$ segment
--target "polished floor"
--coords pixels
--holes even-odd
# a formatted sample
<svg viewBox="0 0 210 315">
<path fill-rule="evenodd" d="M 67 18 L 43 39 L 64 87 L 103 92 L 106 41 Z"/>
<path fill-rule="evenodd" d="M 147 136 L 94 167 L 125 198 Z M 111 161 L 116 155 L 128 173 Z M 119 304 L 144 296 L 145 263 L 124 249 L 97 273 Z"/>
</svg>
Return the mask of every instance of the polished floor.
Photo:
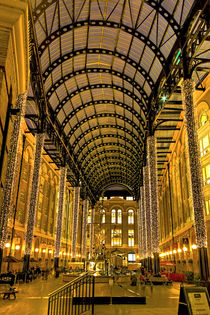
<svg viewBox="0 0 210 315">
<path fill-rule="evenodd" d="M 111 289 L 113 297 L 118 295 L 125 296 L 146 295 L 146 305 L 95 305 L 95 315 L 102 315 L 100 314 L 109 315 L 135 315 L 140 314 L 169 315 L 173 315 L 177 314 L 178 307 L 179 289 L 180 284 L 174 282 L 173 286 L 154 286 L 132 287 L 129 285 L 125 285 L 120 286 L 116 284 L 111 288 L 105 284 L 97 284 L 96 289 L 96 295 L 108 295 Z M 9 314 L 22 315 L 43 315 L 47 314 L 48 296 L 49 293 L 63 285 L 62 277 L 55 279 L 52 275 L 48 280 L 36 279 L 31 283 L 15 285 L 18 291 L 16 300 L 6 300 L 0 299 L 0 314 L 11 315 Z"/>
</svg>

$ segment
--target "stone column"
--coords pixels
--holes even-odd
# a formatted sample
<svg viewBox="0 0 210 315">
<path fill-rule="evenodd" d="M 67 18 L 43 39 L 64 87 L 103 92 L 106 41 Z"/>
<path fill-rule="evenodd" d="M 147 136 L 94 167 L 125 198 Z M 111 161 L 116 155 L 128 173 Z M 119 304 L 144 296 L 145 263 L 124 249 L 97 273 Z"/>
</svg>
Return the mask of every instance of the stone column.
<svg viewBox="0 0 210 315">
<path fill-rule="evenodd" d="M 152 253 L 151 234 L 151 219 L 150 206 L 150 202 L 149 177 L 149 173 L 148 166 L 144 166 L 143 171 L 144 190 L 145 202 L 145 206 L 146 224 L 146 231 L 147 237 L 146 250 L 147 266 L 148 270 L 152 270 L 152 257 L 151 259 Z"/>
<path fill-rule="evenodd" d="M 4 245 L 7 239 L 7 231 L 8 221 L 12 207 L 14 188 L 16 180 L 16 174 L 18 155 L 18 150 L 20 143 L 22 122 L 25 114 L 25 106 L 26 102 L 27 92 L 23 93 L 25 94 L 20 94 L 17 99 L 15 109 L 17 112 L 14 118 L 12 130 L 10 140 L 10 146 L 7 159 L 7 167 L 4 186 L 3 193 L 3 198 L 1 207 L 0 218 L 0 269 L 1 271 L 1 266 L 3 255 L 3 251 Z"/>
<path fill-rule="evenodd" d="M 86 239 L 87 225 L 88 209 L 89 202 L 88 199 L 85 199 L 83 202 L 83 218 L 82 235 L 82 260 L 85 260 L 86 258 Z"/>
<path fill-rule="evenodd" d="M 62 167 L 60 170 L 59 192 L 58 210 L 57 214 L 56 227 L 56 234 L 55 245 L 54 262 L 54 266 L 55 268 L 59 267 L 59 256 L 61 244 L 62 226 L 63 216 L 64 202 L 65 198 L 66 178 L 67 169 L 66 167 Z"/>
<path fill-rule="evenodd" d="M 32 179 L 29 185 L 31 185 L 31 193 L 30 198 L 29 207 L 27 210 L 28 215 L 27 220 L 27 228 L 25 238 L 25 251 L 23 268 L 23 272 L 27 271 L 29 267 L 29 263 L 32 245 L 35 220 L 37 206 L 39 187 L 39 182 L 41 166 L 42 156 L 42 151 L 44 143 L 44 133 L 38 133 L 35 138 L 36 148 L 35 146 L 34 159 L 33 174 Z"/>
<path fill-rule="evenodd" d="M 77 239 L 78 221 L 79 208 L 80 196 L 80 187 L 74 187 L 73 205 L 73 209 L 72 224 L 72 248 L 72 261 L 75 261 L 76 253 Z"/>
<path fill-rule="evenodd" d="M 148 136 L 147 141 L 148 157 L 149 179 L 149 185 L 150 189 L 149 196 L 150 194 L 151 220 L 151 235 L 152 239 L 151 239 L 154 258 L 154 274 L 158 274 L 160 271 L 159 250 L 159 217 L 158 196 L 158 189 L 157 174 L 156 153 L 156 140 L 154 135 L 150 136 Z"/>
<path fill-rule="evenodd" d="M 92 207 L 91 214 L 91 218 L 90 233 L 90 247 L 89 251 L 90 255 L 90 259 L 92 259 L 93 253 L 93 242 L 94 226 L 94 207 Z"/>
<path fill-rule="evenodd" d="M 208 280 L 209 272 L 207 252 L 207 233 L 205 219 L 205 215 L 204 211 L 205 207 L 201 167 L 201 163 L 199 150 L 198 137 L 197 130 L 195 122 L 193 101 L 194 83 L 192 79 L 185 79 L 182 84 L 182 90 L 183 104 L 185 112 L 185 125 L 187 133 L 187 138 L 189 154 L 190 170 L 190 175 L 192 192 L 192 196 L 194 213 L 195 226 L 196 242 L 198 247 L 200 266 L 200 270 L 201 280 Z"/>
</svg>

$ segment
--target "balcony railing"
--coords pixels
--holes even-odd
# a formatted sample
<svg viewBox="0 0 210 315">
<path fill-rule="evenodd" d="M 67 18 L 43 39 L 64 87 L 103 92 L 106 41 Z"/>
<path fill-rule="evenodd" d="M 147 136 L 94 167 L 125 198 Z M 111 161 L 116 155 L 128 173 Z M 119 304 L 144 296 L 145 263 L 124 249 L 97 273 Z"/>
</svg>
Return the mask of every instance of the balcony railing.
<svg viewBox="0 0 210 315">
<path fill-rule="evenodd" d="M 85 274 L 77 278 L 58 289 L 53 292 L 49 294 L 48 311 L 48 315 L 78 315 L 84 312 L 89 311 L 94 315 L 94 287 L 95 283 L 94 280 L 94 276 L 86 272 Z"/>
</svg>

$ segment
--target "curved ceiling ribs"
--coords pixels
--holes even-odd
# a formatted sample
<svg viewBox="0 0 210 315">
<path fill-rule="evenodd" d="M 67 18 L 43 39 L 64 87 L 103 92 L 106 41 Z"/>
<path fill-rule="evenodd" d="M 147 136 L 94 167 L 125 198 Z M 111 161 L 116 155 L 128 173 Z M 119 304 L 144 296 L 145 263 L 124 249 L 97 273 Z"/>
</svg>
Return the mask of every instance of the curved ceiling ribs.
<svg viewBox="0 0 210 315">
<path fill-rule="evenodd" d="M 142 126 L 142 127 L 146 127 L 146 123 L 139 113 L 133 108 L 132 108 L 126 104 L 123 103 L 118 101 L 109 100 L 105 100 L 105 101 L 92 101 L 81 105 L 74 110 L 69 113 L 62 123 L 61 128 L 62 132 L 63 131 L 66 125 L 76 114 L 77 113 L 85 108 L 87 108 L 90 106 L 96 106 L 96 105 L 100 106 L 100 104 L 106 104 L 114 106 L 119 106 L 127 110 L 133 114 L 139 121 Z"/>
<path fill-rule="evenodd" d="M 130 187 L 134 196 L 138 197 L 140 178 L 142 170 L 145 141 L 151 109 L 153 96 L 158 87 L 159 78 L 164 73 L 166 77 L 169 69 L 169 55 L 177 39 L 180 35 L 180 31 L 190 11 L 188 0 L 161 1 L 101 0 L 31 0 L 32 4 L 33 18 L 36 31 L 44 87 L 49 104 L 51 120 L 59 127 L 60 133 L 94 195 L 98 199 L 105 186 L 118 183 L 123 184 Z"/>
</svg>

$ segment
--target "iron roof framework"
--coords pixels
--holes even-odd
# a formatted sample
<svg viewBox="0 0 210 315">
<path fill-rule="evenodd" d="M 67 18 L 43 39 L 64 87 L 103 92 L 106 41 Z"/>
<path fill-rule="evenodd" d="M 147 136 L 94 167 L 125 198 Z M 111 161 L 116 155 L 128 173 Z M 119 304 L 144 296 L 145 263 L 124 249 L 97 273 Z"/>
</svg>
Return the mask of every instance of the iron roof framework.
<svg viewBox="0 0 210 315">
<path fill-rule="evenodd" d="M 160 147 L 166 148 L 172 136 L 168 136 L 163 133 L 174 130 L 179 119 L 180 99 L 173 99 L 179 106 L 168 103 L 166 117 L 159 117 L 164 107 L 162 96 L 165 92 L 168 97 L 174 92 L 183 73 L 182 67 L 178 63 L 174 63 L 174 54 L 180 46 L 186 50 L 189 40 L 186 36 L 196 12 L 205 8 L 207 1 L 172 0 L 145 1 L 127 0 L 30 0 L 31 22 L 32 54 L 31 61 L 32 85 L 29 94 L 28 110 L 26 118 L 30 129 L 35 130 L 44 121 L 47 134 L 45 149 L 58 166 L 68 163 L 69 167 L 69 181 L 76 186 L 80 178 L 87 188 L 89 196 L 93 202 L 99 198 L 104 187 L 113 183 L 123 184 L 130 187 L 134 196 L 138 198 L 142 169 L 145 159 L 145 139 L 152 125 L 161 132 L 159 136 Z M 205 51 L 199 58 L 196 54 L 196 48 L 201 46 L 202 40 L 194 46 L 192 67 L 195 67 L 195 57 L 199 59 L 196 66 L 202 68 L 200 59 L 206 60 Z M 203 34 L 202 39 L 207 35 L 207 29 Z"/>
</svg>

